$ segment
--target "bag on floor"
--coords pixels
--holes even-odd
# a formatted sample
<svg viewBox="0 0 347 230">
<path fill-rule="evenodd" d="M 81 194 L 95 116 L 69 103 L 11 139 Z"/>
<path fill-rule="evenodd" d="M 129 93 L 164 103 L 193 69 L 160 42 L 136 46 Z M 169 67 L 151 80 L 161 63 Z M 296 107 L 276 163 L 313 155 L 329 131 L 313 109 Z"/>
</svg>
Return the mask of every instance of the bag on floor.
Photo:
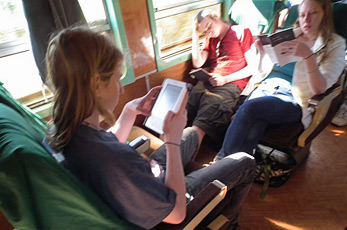
<svg viewBox="0 0 347 230">
<path fill-rule="evenodd" d="M 257 145 L 256 156 L 257 161 L 255 181 L 257 183 L 263 184 L 263 189 L 261 194 L 261 198 L 265 198 L 267 191 L 269 187 L 278 187 L 282 186 L 286 182 L 287 182 L 291 175 L 292 170 L 296 164 L 296 162 L 294 158 L 285 153 L 263 145 Z"/>
</svg>

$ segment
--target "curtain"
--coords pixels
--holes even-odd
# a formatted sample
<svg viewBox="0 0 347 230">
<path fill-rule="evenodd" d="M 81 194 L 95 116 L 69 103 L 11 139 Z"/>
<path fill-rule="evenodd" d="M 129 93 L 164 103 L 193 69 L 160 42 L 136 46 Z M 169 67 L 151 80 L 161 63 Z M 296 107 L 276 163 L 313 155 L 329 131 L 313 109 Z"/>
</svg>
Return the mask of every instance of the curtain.
<svg viewBox="0 0 347 230">
<path fill-rule="evenodd" d="M 32 49 L 35 61 L 39 71 L 42 81 L 45 82 L 47 73 L 45 62 L 45 55 L 47 47 L 51 34 L 56 31 L 73 25 L 77 25 L 87 24 L 78 1 L 79 0 L 22 0 L 25 16 L 27 20 L 30 36 Z"/>
</svg>

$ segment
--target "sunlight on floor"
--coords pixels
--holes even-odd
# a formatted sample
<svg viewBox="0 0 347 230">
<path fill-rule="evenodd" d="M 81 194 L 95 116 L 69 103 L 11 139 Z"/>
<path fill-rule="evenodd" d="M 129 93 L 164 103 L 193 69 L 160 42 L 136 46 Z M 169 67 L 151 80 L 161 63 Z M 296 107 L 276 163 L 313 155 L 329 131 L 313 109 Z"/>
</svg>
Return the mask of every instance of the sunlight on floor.
<svg viewBox="0 0 347 230">
<path fill-rule="evenodd" d="M 275 220 L 270 218 L 265 218 L 274 224 L 286 230 L 306 230 L 308 229 L 298 227 L 285 223 L 284 222 Z"/>
<path fill-rule="evenodd" d="M 346 132 L 342 130 L 333 129 L 329 130 L 334 133 L 334 136 L 341 136 L 345 134 Z"/>
</svg>

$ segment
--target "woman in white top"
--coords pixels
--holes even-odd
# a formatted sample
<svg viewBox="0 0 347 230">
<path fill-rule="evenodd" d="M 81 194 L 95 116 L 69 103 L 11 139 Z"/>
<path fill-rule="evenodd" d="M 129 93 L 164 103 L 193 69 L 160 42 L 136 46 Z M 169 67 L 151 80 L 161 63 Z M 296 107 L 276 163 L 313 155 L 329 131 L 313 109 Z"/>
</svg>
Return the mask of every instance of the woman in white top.
<svg viewBox="0 0 347 230">
<path fill-rule="evenodd" d="M 224 140 L 223 147 L 217 155 L 216 160 L 219 160 L 228 155 L 242 151 L 252 154 L 258 143 L 264 131 L 269 124 L 281 124 L 297 122 L 301 120 L 305 128 L 311 123 L 311 114 L 307 112 L 308 99 L 314 95 L 323 93 L 337 81 L 339 76 L 342 72 L 345 65 L 345 40 L 334 32 L 331 4 L 330 0 L 304 0 L 299 6 L 299 16 L 297 21 L 295 27 L 299 29 L 300 33 L 295 40 L 282 43 L 283 48 L 287 49 L 287 55 L 294 55 L 302 58 L 301 61 L 290 63 L 281 67 L 273 64 L 265 53 L 259 41 L 258 43 L 260 61 L 259 64 L 259 73 L 252 78 L 243 93 L 246 95 L 252 90 L 250 95 L 237 112 L 235 117 L 227 131 Z M 262 82 L 254 91 L 253 89 L 255 84 Z"/>
</svg>

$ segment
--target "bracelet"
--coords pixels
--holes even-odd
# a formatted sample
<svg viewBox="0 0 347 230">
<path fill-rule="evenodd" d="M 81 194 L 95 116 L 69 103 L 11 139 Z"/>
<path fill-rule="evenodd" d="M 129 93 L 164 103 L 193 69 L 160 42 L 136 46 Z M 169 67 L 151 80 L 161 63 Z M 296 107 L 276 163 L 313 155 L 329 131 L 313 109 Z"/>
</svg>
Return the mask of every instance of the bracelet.
<svg viewBox="0 0 347 230">
<path fill-rule="evenodd" d="M 164 144 L 169 144 L 177 146 L 181 146 L 181 145 L 176 143 L 170 142 L 164 142 Z"/>
<path fill-rule="evenodd" d="M 303 59 L 303 60 L 307 60 L 308 59 L 314 55 L 315 55 L 315 53 L 311 53 L 311 54 L 304 58 Z"/>
<path fill-rule="evenodd" d="M 313 70 L 311 71 L 306 72 L 309 74 L 317 71 L 318 69 L 318 67 Z"/>
</svg>

